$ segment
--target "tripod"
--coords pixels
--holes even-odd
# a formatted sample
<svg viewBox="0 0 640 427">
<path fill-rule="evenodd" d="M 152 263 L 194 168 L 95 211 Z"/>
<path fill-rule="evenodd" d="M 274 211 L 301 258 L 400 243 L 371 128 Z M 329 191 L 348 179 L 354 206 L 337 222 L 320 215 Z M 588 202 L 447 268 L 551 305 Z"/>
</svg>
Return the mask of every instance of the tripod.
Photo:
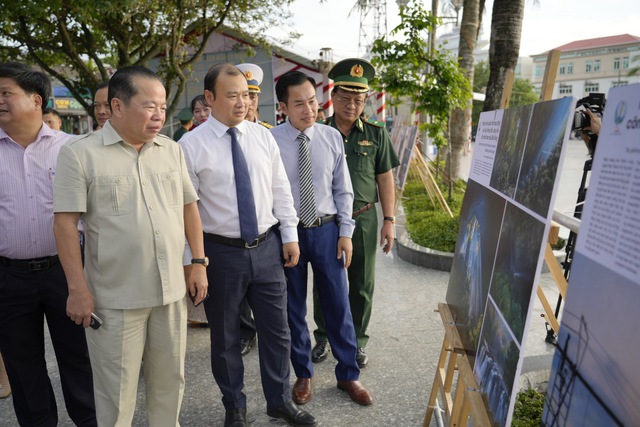
<svg viewBox="0 0 640 427">
<path fill-rule="evenodd" d="M 593 151 L 590 150 L 591 157 L 585 161 L 583 168 L 583 172 L 573 216 L 578 219 L 580 219 L 582 214 L 584 202 L 586 197 L 587 190 L 586 183 L 589 172 L 591 171 L 593 159 Z M 568 282 L 569 279 L 574 252 L 577 234 L 571 230 L 566 243 L 566 252 L 565 259 L 562 263 L 565 278 Z M 557 337 L 555 333 L 548 323 L 546 323 L 547 333 L 545 340 L 547 342 L 555 345 L 557 342 Z M 562 295 L 559 295 L 555 311 L 555 317 L 558 318 L 562 301 Z"/>
</svg>

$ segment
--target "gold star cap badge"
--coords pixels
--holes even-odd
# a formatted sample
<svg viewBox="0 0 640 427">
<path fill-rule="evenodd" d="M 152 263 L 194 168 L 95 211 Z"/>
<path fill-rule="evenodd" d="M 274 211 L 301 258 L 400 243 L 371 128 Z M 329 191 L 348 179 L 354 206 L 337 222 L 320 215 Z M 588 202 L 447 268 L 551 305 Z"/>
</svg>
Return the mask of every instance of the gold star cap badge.
<svg viewBox="0 0 640 427">
<path fill-rule="evenodd" d="M 244 63 L 236 65 L 236 66 L 243 74 L 246 79 L 248 84 L 249 92 L 254 93 L 260 93 L 260 87 L 259 87 L 262 82 L 264 74 L 262 69 L 258 65 L 250 63 Z"/>
<path fill-rule="evenodd" d="M 370 82 L 375 78 L 375 70 L 371 63 L 365 60 L 357 58 L 350 58 L 338 62 L 329 72 L 328 77 L 334 81 L 334 86 L 353 92 L 363 93 L 370 91 Z"/>
</svg>

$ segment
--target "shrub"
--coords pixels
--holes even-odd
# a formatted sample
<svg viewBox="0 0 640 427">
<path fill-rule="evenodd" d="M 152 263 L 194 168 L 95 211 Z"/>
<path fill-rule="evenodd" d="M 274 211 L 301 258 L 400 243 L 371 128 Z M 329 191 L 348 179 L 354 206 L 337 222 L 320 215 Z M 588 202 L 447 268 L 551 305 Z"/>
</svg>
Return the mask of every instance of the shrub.
<svg viewBox="0 0 640 427">
<path fill-rule="evenodd" d="M 412 239 L 416 244 L 436 250 L 447 252 L 454 252 L 459 228 L 459 216 L 466 185 L 462 182 L 454 186 L 451 199 L 446 201 L 455 217 L 451 218 L 448 213 L 444 212 L 438 203 L 432 203 L 422 182 L 418 177 L 410 176 L 406 184 L 403 193 L 403 202 L 407 223 L 407 230 Z M 440 188 L 445 197 L 448 191 L 444 183 L 439 183 Z"/>
<path fill-rule="evenodd" d="M 527 389 L 518 393 L 513 416 L 512 427 L 537 427 L 541 425 L 542 416 L 545 400 L 545 394 L 532 389 Z"/>
</svg>

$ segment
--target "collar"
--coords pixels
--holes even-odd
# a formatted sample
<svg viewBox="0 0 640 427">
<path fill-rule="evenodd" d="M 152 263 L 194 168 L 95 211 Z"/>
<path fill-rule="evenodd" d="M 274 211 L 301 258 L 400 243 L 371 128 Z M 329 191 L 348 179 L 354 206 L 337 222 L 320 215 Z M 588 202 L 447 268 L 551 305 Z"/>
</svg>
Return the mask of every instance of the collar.
<svg viewBox="0 0 640 427">
<path fill-rule="evenodd" d="M 121 141 L 125 142 L 123 139 L 111 125 L 109 119 L 105 124 L 98 132 L 102 134 L 103 142 L 104 145 L 107 146 L 115 144 Z M 161 146 L 165 146 L 166 142 L 157 136 L 151 141 L 155 144 Z"/>
<path fill-rule="evenodd" d="M 296 128 L 290 123 L 289 119 L 283 124 L 283 125 L 287 134 L 291 141 L 295 141 L 299 135 L 301 131 Z M 302 133 L 304 133 L 307 137 L 309 142 L 312 140 L 315 133 L 316 123 L 310 127 L 305 129 Z"/>
<path fill-rule="evenodd" d="M 56 131 L 50 128 L 46 123 L 42 122 L 42 125 L 39 131 L 35 141 L 32 143 L 39 143 L 43 138 L 50 137 L 54 137 L 58 134 L 63 132 L 59 131 Z M 4 129 L 0 128 L 0 140 L 7 139 L 16 143 L 11 136 L 6 133 Z"/>
<path fill-rule="evenodd" d="M 219 138 L 223 137 L 227 132 L 230 127 L 224 124 L 219 121 L 212 115 L 210 117 L 203 125 L 208 126 L 212 129 L 216 136 Z M 242 134 L 247 134 L 247 125 L 248 121 L 244 120 L 234 127 Z"/>
<path fill-rule="evenodd" d="M 355 122 L 353 127 L 351 129 L 356 128 L 362 133 L 364 133 L 364 123 L 361 117 L 358 117 Z M 329 125 L 337 129 L 338 129 L 338 127 L 335 121 L 335 115 L 332 115 L 325 121 L 327 125 Z"/>
</svg>

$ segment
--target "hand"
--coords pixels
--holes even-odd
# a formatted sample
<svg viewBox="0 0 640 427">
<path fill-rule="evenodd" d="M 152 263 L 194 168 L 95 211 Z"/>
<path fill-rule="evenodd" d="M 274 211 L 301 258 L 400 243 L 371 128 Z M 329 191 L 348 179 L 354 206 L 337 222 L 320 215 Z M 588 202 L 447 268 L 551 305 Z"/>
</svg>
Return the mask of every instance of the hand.
<svg viewBox="0 0 640 427">
<path fill-rule="evenodd" d="M 91 314 L 94 310 L 94 304 L 92 295 L 85 286 L 79 290 L 70 292 L 67 301 L 66 313 L 69 318 L 78 325 L 82 325 L 85 329 L 89 326 L 91 319 Z"/>
<path fill-rule="evenodd" d="M 284 266 L 285 267 L 291 268 L 296 266 L 298 262 L 300 254 L 300 250 L 299 247 L 298 242 L 283 243 L 283 257 L 285 261 Z"/>
<path fill-rule="evenodd" d="M 340 237 L 338 241 L 337 250 L 337 259 L 339 259 L 344 255 L 345 256 L 344 260 L 345 268 L 349 267 L 351 263 L 352 255 L 353 251 L 351 238 L 345 237 Z"/>
<path fill-rule="evenodd" d="M 589 109 L 585 109 L 585 111 L 590 117 L 590 126 L 585 126 L 584 131 L 589 130 L 598 136 L 601 128 L 601 118 L 595 114 Z"/>
<path fill-rule="evenodd" d="M 200 304 L 206 296 L 208 292 L 208 283 L 206 269 L 203 264 L 193 264 L 191 265 L 184 266 L 187 291 L 191 296 L 197 296 L 194 302 L 194 306 Z"/>
<path fill-rule="evenodd" d="M 383 253 L 387 254 L 390 252 L 394 244 L 395 233 L 394 232 L 394 224 L 390 221 L 383 221 L 383 225 L 381 231 L 381 236 L 380 245 L 383 249 Z"/>
</svg>

